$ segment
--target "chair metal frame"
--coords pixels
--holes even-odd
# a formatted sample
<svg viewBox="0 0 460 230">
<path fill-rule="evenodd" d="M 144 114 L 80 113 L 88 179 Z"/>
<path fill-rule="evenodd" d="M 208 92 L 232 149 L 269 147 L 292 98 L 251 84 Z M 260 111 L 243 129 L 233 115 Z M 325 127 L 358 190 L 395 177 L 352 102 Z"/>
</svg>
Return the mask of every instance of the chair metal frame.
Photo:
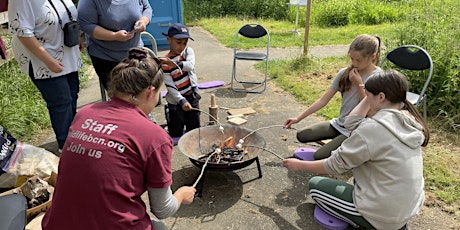
<svg viewBox="0 0 460 230">
<path fill-rule="evenodd" d="M 429 84 L 432 78 L 434 68 L 432 59 L 428 52 L 424 49 L 418 46 L 414 45 L 402 45 L 392 50 L 387 54 L 384 57 L 380 63 L 380 67 L 382 67 L 386 60 L 390 61 L 391 63 L 404 70 L 411 70 L 424 71 L 429 69 L 429 71 L 422 89 L 421 89 L 420 93 L 411 92 L 407 92 L 407 100 L 417 107 L 422 105 L 423 111 L 423 115 L 426 121 L 427 115 L 427 96 L 426 92 Z"/>
<path fill-rule="evenodd" d="M 268 31 L 260 24 L 251 23 L 243 26 L 237 32 L 234 37 L 233 62 L 232 71 L 231 88 L 235 91 L 239 92 L 256 93 L 261 93 L 265 91 L 267 82 L 268 74 L 269 49 L 270 47 L 270 36 Z M 238 80 L 236 70 L 237 61 L 265 61 L 265 68 L 264 79 L 260 81 Z M 265 52 L 247 51 L 242 51 L 241 46 L 242 42 L 238 42 L 238 39 L 242 37 L 253 39 L 260 39 L 266 37 L 266 43 Z M 245 84 L 259 85 L 263 86 L 261 90 L 253 89 L 249 89 L 235 88 L 234 82 Z"/>
</svg>

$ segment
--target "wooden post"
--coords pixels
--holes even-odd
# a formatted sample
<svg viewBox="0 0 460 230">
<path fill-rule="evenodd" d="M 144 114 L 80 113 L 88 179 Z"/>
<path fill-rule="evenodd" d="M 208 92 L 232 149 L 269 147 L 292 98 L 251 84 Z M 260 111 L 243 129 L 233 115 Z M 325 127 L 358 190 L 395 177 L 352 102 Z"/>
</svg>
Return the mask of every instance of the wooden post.
<svg viewBox="0 0 460 230">
<path fill-rule="evenodd" d="M 305 31 L 304 40 L 304 47 L 303 54 L 305 57 L 308 53 L 308 44 L 309 36 L 310 18 L 311 4 L 311 0 L 307 0 L 306 13 Z"/>
<path fill-rule="evenodd" d="M 211 94 L 211 105 L 209 107 L 209 115 L 210 113 L 209 120 L 209 124 L 212 125 L 217 125 L 218 107 L 216 103 L 215 96 L 214 94 Z"/>
</svg>

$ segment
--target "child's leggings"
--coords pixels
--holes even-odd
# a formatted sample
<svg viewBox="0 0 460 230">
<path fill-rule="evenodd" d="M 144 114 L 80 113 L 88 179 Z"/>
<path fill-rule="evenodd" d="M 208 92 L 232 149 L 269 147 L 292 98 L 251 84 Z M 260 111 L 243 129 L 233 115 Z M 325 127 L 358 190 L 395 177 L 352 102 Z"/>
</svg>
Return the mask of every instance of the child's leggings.
<svg viewBox="0 0 460 230">
<path fill-rule="evenodd" d="M 297 138 L 300 142 L 304 143 L 309 142 L 314 142 L 327 139 L 332 139 L 332 140 L 318 149 L 314 154 L 315 161 L 326 158 L 330 156 L 332 151 L 338 148 L 347 137 L 339 132 L 333 127 L 330 125 L 329 121 L 325 122 L 322 122 L 314 124 L 303 129 L 297 132 Z"/>
<path fill-rule="evenodd" d="M 329 214 L 350 224 L 357 229 L 360 226 L 365 228 L 374 229 L 372 225 L 363 218 L 356 208 L 353 202 L 353 192 L 354 186 L 342 181 L 320 176 L 313 176 L 309 182 L 309 188 L 312 198 L 321 209 Z"/>
</svg>

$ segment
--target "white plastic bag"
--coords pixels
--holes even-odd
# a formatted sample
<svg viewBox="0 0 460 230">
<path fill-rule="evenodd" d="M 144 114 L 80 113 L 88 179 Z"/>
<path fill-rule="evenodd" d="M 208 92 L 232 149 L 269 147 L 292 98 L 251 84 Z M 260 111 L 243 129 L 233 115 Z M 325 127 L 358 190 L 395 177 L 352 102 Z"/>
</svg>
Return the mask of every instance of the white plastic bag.
<svg viewBox="0 0 460 230">
<path fill-rule="evenodd" d="M 28 144 L 23 142 L 17 141 L 17 144 L 9 163 L 10 163 L 10 167 L 8 171 L 0 176 L 0 188 L 7 188 L 18 187 L 23 183 L 29 178 L 33 176 L 37 176 L 40 178 L 45 178 L 51 176 L 51 172 L 57 173 L 59 160 L 59 157 L 50 152 L 45 149 Z"/>
</svg>

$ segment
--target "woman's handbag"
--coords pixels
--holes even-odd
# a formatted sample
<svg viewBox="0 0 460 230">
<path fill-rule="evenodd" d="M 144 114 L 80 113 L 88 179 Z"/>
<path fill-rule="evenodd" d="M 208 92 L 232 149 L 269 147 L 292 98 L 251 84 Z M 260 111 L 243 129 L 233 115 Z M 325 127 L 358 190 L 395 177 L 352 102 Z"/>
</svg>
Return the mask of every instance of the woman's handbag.
<svg viewBox="0 0 460 230">
<path fill-rule="evenodd" d="M 61 0 L 61 2 L 65 7 L 70 20 L 70 22 L 66 23 L 63 28 L 64 36 L 64 44 L 68 47 L 72 47 L 79 44 L 79 30 L 80 30 L 78 22 L 75 20 L 73 18 L 70 11 L 69 10 L 63 0 Z M 59 20 L 59 24 L 60 24 L 62 28 L 62 21 L 59 14 L 54 5 L 52 1 L 53 0 L 48 0 L 55 11 L 57 15 Z"/>
</svg>

